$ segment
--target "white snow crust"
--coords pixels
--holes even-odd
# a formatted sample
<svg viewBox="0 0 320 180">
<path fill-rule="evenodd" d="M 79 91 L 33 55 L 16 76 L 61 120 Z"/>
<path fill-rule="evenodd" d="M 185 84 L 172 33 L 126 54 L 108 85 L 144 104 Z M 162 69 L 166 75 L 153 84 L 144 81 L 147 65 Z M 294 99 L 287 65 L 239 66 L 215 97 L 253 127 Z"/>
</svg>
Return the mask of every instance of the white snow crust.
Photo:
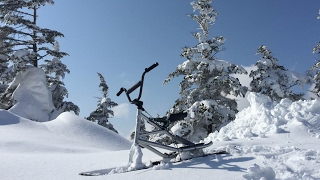
<svg viewBox="0 0 320 180">
<path fill-rule="evenodd" d="M 101 179 L 133 180 L 150 179 L 156 180 L 171 179 L 179 179 L 192 180 L 196 179 L 237 180 L 320 180 L 320 110 L 320 100 L 308 100 L 295 102 L 285 99 L 278 103 L 272 103 L 268 97 L 254 93 L 248 93 L 248 99 L 251 105 L 238 113 L 235 121 L 223 127 L 220 132 L 212 133 L 204 142 L 214 141 L 214 145 L 203 150 L 207 152 L 213 152 L 219 150 L 226 150 L 231 154 L 215 155 L 188 160 L 174 164 L 164 162 L 150 169 L 117 174 L 129 167 L 128 160 L 131 143 L 127 140 L 107 129 L 69 113 L 64 113 L 54 120 L 47 122 L 34 122 L 16 115 L 8 111 L 0 110 L 0 158 L 1 180 L 24 179 Z M 77 175 L 80 172 L 111 168 L 121 166 L 126 168 L 118 168 L 111 175 L 93 177 L 93 178 Z M 153 160 L 162 159 L 145 148 L 141 148 L 137 155 L 143 155 L 142 161 L 148 167 Z"/>
</svg>

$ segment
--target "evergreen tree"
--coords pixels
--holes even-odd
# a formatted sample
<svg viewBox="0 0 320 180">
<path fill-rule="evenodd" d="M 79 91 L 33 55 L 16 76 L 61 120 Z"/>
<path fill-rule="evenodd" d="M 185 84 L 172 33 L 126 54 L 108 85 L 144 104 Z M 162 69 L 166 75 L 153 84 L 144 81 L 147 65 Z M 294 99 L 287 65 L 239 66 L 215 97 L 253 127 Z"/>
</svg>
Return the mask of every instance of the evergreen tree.
<svg viewBox="0 0 320 180">
<path fill-rule="evenodd" d="M 10 48 L 5 46 L 7 42 L 3 39 L 9 35 L 5 32 L 1 32 L 0 30 L 0 97 L 4 97 L 2 98 L 0 98 L 0 109 L 7 109 L 8 107 L 10 96 L 9 98 L 5 97 L 5 92 L 9 85 L 8 85 L 13 79 L 14 74 L 13 74 L 8 66 L 9 64 L 8 55 L 12 52 Z"/>
<path fill-rule="evenodd" d="M 60 61 L 61 60 L 56 57 L 55 57 L 51 59 L 53 60 L 45 60 L 46 64 L 40 65 L 40 67 L 44 70 L 47 75 L 47 81 L 48 87 L 52 94 L 52 100 L 54 105 L 56 109 L 59 113 L 67 111 L 72 111 L 76 114 L 79 115 L 80 111 L 79 107 L 73 103 L 64 101 L 64 97 L 68 97 L 68 91 L 65 87 L 63 81 L 60 79 L 64 79 L 65 75 L 65 73 L 70 73 L 70 72 L 67 68 L 67 66 Z M 53 51 L 57 54 L 59 53 L 60 47 L 57 41 L 56 40 L 53 44 Z"/>
<path fill-rule="evenodd" d="M 188 121 L 194 129 L 183 136 L 193 140 L 199 140 L 205 138 L 208 134 L 218 129 L 224 124 L 234 120 L 237 112 L 237 104 L 235 100 L 227 97 L 229 95 L 240 96 L 244 96 L 247 90 L 246 87 L 241 86 L 239 80 L 229 75 L 238 74 L 247 73 L 244 68 L 224 60 L 220 60 L 216 58 L 216 54 L 224 49 L 223 47 L 225 40 L 225 38 L 221 36 L 209 39 L 209 29 L 214 23 L 218 14 L 211 6 L 211 0 L 197 0 L 199 1 L 190 3 L 195 11 L 199 11 L 199 14 L 193 14 L 187 15 L 198 23 L 201 31 L 194 33 L 193 36 L 198 40 L 198 44 L 193 47 L 183 47 L 181 56 L 187 60 L 179 65 L 174 72 L 170 74 L 164 82 L 165 83 L 169 82 L 173 77 L 182 76 L 184 77 L 180 85 L 180 98 L 178 98 L 170 112 L 189 111 Z"/>
<path fill-rule="evenodd" d="M 63 98 L 67 96 L 67 91 L 62 81 L 66 73 L 70 73 L 66 66 L 59 60 L 68 54 L 59 50 L 59 45 L 55 39 L 58 37 L 64 37 L 64 35 L 57 31 L 46 28 L 39 27 L 37 23 L 38 17 L 38 9 L 48 4 L 54 4 L 54 0 L 0 0 L 0 35 L 1 39 L 0 48 L 0 57 L 6 57 L 1 59 L 6 62 L 10 62 L 11 66 L 4 71 L 0 72 L 1 78 L 5 77 L 12 81 L 14 76 L 21 71 L 26 70 L 28 66 L 40 67 L 44 69 L 47 75 L 48 88 L 52 91 L 54 104 L 58 111 L 61 112 L 73 109 L 77 115 L 79 112 L 79 108 L 71 102 L 64 102 Z M 0 98 L 1 102 L 9 108 L 12 106 L 12 94 L 15 89 L 7 89 Z M 46 47 L 48 44 L 52 44 L 53 48 Z M 51 60 L 46 59 L 48 56 L 52 56 Z M 40 60 L 43 64 L 39 65 Z"/>
<path fill-rule="evenodd" d="M 8 71 L 8 64 L 5 57 L 1 57 L 0 55 L 0 97 L 1 95 L 1 94 L 5 92 L 6 88 L 8 87 L 6 75 L 5 76 L 7 69 Z"/>
<path fill-rule="evenodd" d="M 114 129 L 113 125 L 107 120 L 110 118 L 110 114 L 112 116 L 114 116 L 114 112 L 109 109 L 118 105 L 118 104 L 110 100 L 112 99 L 108 98 L 108 92 L 109 88 L 103 76 L 99 73 L 97 73 L 100 79 L 100 82 L 99 87 L 101 87 L 101 89 L 103 96 L 102 98 L 97 98 L 99 99 L 98 101 L 97 108 L 95 111 L 91 112 L 89 117 L 86 118 L 86 119 L 91 121 L 96 122 L 100 125 L 105 127 L 117 133 L 119 133 Z"/>
<path fill-rule="evenodd" d="M 314 89 L 310 91 L 320 97 L 320 60 L 318 59 L 316 63 L 310 68 L 309 72 L 308 72 L 310 76 L 315 84 Z M 320 57 L 320 41 L 312 50 L 313 53 L 317 53 Z M 317 18 L 318 19 L 320 19 L 320 11 L 319 9 L 319 14 Z"/>
<path fill-rule="evenodd" d="M 7 103 L 3 103 L 9 101 L 5 96 L 5 92 L 9 85 L 8 85 L 11 80 L 10 75 L 8 69 L 8 64 L 6 58 L 6 56 L 1 56 L 0 54 L 0 97 L 4 97 L 0 99 L 0 109 L 6 109 L 8 108 L 6 104 L 9 104 Z M 5 99 L 3 102 L 2 99 Z"/>
<path fill-rule="evenodd" d="M 16 56 L 9 57 L 12 62 L 15 66 L 17 70 L 23 69 L 26 64 L 30 64 L 38 68 L 38 61 L 43 60 L 47 55 L 51 55 L 53 57 L 61 58 L 68 54 L 64 52 L 58 52 L 46 47 L 45 44 L 54 44 L 56 37 L 63 37 L 64 35 L 58 31 L 52 30 L 45 28 L 40 28 L 37 24 L 37 17 L 38 19 L 37 11 L 41 6 L 45 6 L 47 3 L 54 4 L 54 0 L 0 0 L 0 21 L 5 25 L 0 27 L 0 37 L 2 37 L 4 42 L 2 48 L 12 49 L 11 55 L 16 54 Z M 18 54 L 25 58 L 17 58 L 17 54 Z"/>
<path fill-rule="evenodd" d="M 258 49 L 257 54 L 263 55 L 261 59 L 257 61 L 256 66 L 257 66 L 257 70 L 251 72 L 249 76 L 253 78 L 250 84 L 251 91 L 263 94 L 269 96 L 273 101 L 280 102 L 280 100 L 284 98 L 288 98 L 292 100 L 292 101 L 296 101 L 302 99 L 303 94 L 299 93 L 293 93 L 291 89 L 294 86 L 298 85 L 302 86 L 306 82 L 307 78 L 303 79 L 296 73 L 289 71 L 282 66 L 278 65 L 278 59 L 274 58 L 270 50 L 265 46 L 260 46 Z"/>
</svg>

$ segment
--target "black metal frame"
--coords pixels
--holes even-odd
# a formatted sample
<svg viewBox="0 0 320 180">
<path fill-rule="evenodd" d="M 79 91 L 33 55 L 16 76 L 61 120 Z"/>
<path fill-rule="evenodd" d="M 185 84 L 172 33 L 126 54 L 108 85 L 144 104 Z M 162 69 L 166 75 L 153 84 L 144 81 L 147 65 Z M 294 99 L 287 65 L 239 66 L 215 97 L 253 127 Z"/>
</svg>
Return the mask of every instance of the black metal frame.
<svg viewBox="0 0 320 180">
<path fill-rule="evenodd" d="M 155 63 L 148 68 L 146 68 L 142 75 L 141 80 L 129 89 L 124 88 L 122 87 L 117 94 L 119 97 L 124 91 L 130 103 L 137 106 L 137 110 L 136 123 L 135 134 L 133 142 L 133 145 L 138 145 L 148 149 L 158 155 L 164 158 L 174 158 L 177 154 L 182 152 L 199 150 L 208 147 L 212 145 L 212 142 L 206 144 L 202 143 L 195 144 L 183 138 L 178 136 L 171 133 L 163 126 L 159 125 L 157 118 L 149 117 L 141 112 L 145 111 L 143 107 L 143 103 L 140 99 L 142 95 L 142 92 L 145 74 L 153 69 L 158 66 L 158 63 Z M 178 147 L 174 147 L 151 141 L 147 140 L 148 135 L 156 134 L 159 133 L 163 133 L 167 135 L 173 139 L 177 142 L 182 144 L 184 146 Z M 154 127 L 154 129 L 150 131 L 142 130 L 142 121 L 145 121 Z M 138 98 L 132 100 L 129 94 L 134 91 L 140 87 Z M 170 154 L 160 152 L 159 150 L 155 149 L 155 147 L 175 152 Z M 133 154 L 134 153 L 130 153 L 129 162 L 132 162 Z"/>
</svg>

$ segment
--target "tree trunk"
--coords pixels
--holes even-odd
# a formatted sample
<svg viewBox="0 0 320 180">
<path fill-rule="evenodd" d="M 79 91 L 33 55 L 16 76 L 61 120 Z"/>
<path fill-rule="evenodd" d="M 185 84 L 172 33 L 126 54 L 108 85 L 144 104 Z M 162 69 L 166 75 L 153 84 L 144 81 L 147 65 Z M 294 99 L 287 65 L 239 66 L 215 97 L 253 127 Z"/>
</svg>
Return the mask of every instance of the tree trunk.
<svg viewBox="0 0 320 180">
<path fill-rule="evenodd" d="M 37 51 L 37 45 L 36 43 L 37 33 L 35 29 L 33 29 L 33 51 L 36 55 Z M 38 7 L 34 6 L 33 11 L 34 11 L 33 20 L 34 25 L 36 26 L 37 14 L 37 8 Z M 33 60 L 33 65 L 36 67 L 38 67 L 37 56 L 34 56 L 32 62 Z"/>
</svg>

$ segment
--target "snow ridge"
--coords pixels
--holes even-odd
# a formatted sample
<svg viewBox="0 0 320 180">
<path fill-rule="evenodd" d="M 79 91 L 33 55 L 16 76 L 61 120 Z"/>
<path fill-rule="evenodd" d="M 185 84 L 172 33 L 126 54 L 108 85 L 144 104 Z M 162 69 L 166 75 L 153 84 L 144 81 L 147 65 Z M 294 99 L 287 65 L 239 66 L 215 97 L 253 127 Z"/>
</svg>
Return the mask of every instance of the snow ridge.
<svg viewBox="0 0 320 180">
<path fill-rule="evenodd" d="M 287 127 L 293 124 L 300 124 L 306 128 L 311 137 L 320 138 L 320 114 L 318 113 L 320 106 L 320 100 L 309 100 L 292 102 L 291 100 L 287 99 L 280 100 L 280 103 L 275 103 L 268 97 L 264 95 L 251 92 L 247 94 L 250 106 L 237 114 L 236 120 L 224 127 L 219 132 L 211 133 L 205 141 L 221 141 L 226 140 L 247 138 L 256 137 L 264 137 L 267 135 L 282 133 L 286 132 Z"/>
</svg>

